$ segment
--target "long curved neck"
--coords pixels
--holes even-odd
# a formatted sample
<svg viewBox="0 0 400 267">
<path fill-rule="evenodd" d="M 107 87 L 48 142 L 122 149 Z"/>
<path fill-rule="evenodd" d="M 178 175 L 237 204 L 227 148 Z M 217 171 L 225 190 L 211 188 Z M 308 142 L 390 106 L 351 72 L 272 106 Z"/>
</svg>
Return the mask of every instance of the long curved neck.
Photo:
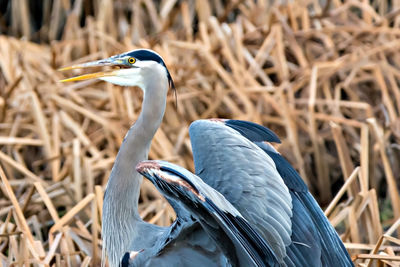
<svg viewBox="0 0 400 267">
<path fill-rule="evenodd" d="M 105 248 L 109 260 L 110 266 L 118 266 L 119 260 L 128 249 L 131 244 L 136 238 L 134 229 L 138 224 L 142 222 L 138 213 L 138 201 L 142 176 L 137 172 L 135 167 L 139 162 L 147 159 L 150 146 L 155 133 L 160 125 L 166 108 L 167 81 L 163 78 L 150 80 L 144 87 L 144 99 L 142 105 L 142 110 L 137 121 L 129 130 L 120 148 L 110 175 L 104 198 L 103 211 L 103 249 Z"/>
<path fill-rule="evenodd" d="M 147 159 L 150 146 L 155 133 L 160 126 L 165 110 L 166 100 L 166 96 L 161 94 L 156 90 L 150 90 L 148 87 L 144 92 L 144 99 L 142 105 L 142 110 L 135 124 L 128 131 L 117 155 L 107 186 L 107 194 L 111 191 L 115 189 L 119 202 L 123 202 L 129 205 L 129 208 L 134 210 L 137 215 L 137 208 L 140 186 L 142 179 L 141 175 L 137 173 L 135 167 L 139 162 Z M 126 199 L 122 199 L 121 192 L 127 191 Z"/>
</svg>

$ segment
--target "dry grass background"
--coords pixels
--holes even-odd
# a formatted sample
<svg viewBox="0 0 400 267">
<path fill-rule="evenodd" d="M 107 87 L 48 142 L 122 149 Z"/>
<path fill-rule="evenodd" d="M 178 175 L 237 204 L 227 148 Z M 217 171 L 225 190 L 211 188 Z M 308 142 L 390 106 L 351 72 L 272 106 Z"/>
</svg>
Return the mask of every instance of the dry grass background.
<svg viewBox="0 0 400 267">
<path fill-rule="evenodd" d="M 286 4 L 247 0 L 225 1 L 220 0 L 160 1 L 141 0 L 111 1 L 74 0 L 34 1 L 2 1 L 0 13 L 0 78 L 0 178 L 0 261 L 3 266 L 96 266 L 100 263 L 102 194 L 116 154 L 125 133 L 140 112 L 142 94 L 139 88 L 124 88 L 98 81 L 85 81 L 62 85 L 59 80 L 79 72 L 59 73 L 57 68 L 79 62 L 97 59 L 141 47 L 154 49 L 164 57 L 178 89 L 178 109 L 174 105 L 174 95 L 169 96 L 165 119 L 152 144 L 150 158 L 169 160 L 193 169 L 191 152 L 187 129 L 191 121 L 201 118 L 221 117 L 249 120 L 265 125 L 277 132 L 283 141 L 278 149 L 298 170 L 339 232 L 355 263 L 360 266 L 400 266 L 399 246 L 400 204 L 398 189 L 399 178 L 400 100 L 400 0 L 328 0 L 325 5 L 313 0 L 290 1 Z M 167 226 L 175 216 L 172 210 L 146 180 L 141 195 L 140 214 L 149 222 Z"/>
</svg>

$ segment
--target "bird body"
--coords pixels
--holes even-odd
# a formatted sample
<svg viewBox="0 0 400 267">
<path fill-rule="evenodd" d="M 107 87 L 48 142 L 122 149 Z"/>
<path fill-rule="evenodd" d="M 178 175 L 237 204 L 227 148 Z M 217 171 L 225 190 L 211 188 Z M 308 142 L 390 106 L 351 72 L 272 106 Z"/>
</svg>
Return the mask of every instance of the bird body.
<svg viewBox="0 0 400 267">
<path fill-rule="evenodd" d="M 268 142 L 281 142 L 268 128 L 249 122 L 230 120 L 202 120 L 192 123 L 189 129 L 191 139 L 196 172 L 205 182 L 224 195 L 242 214 L 265 239 L 272 247 L 282 266 L 354 266 L 338 235 L 309 191 L 305 183 L 294 169 Z M 269 198 L 268 194 L 277 195 L 281 198 L 284 196 L 286 202 L 290 202 L 290 217 L 288 221 L 282 218 L 283 211 L 270 205 L 262 206 Z M 280 227 L 290 223 L 290 239 L 284 246 L 275 239 L 269 232 L 275 233 L 267 221 L 269 216 L 275 216 L 276 220 L 270 221 L 279 223 L 275 226 L 278 234 L 282 239 L 284 231 Z M 270 185 L 262 186 L 257 186 L 257 182 L 267 180 L 276 186 L 275 177 L 281 181 L 278 188 L 285 187 L 289 193 L 289 197 Z M 257 169 L 257 163 L 269 164 L 267 172 L 262 169 Z M 272 189 L 269 193 L 266 188 Z"/>
<path fill-rule="evenodd" d="M 199 221 L 205 231 L 215 240 L 217 244 L 228 258 L 232 266 L 279 266 L 277 259 L 270 247 L 231 203 L 225 199 L 225 197 L 208 185 L 200 178 L 181 167 L 167 162 L 159 161 L 145 161 L 137 165 L 137 170 L 151 181 L 163 195 L 180 203 Z"/>
<path fill-rule="evenodd" d="M 155 243 L 151 246 L 128 250 L 123 259 L 121 265 L 123 267 L 127 266 L 132 267 L 145 267 L 158 266 L 162 267 L 179 266 L 189 267 L 191 266 L 200 267 L 204 266 L 217 267 L 227 267 L 231 266 L 223 253 L 213 240 L 205 233 L 203 227 L 196 221 L 178 211 L 177 214 L 177 220 L 165 231 L 163 235 L 158 238 Z M 145 232 L 141 232 L 144 237 L 153 236 L 152 228 Z M 136 252 L 134 258 L 130 258 L 131 250 Z"/>
<path fill-rule="evenodd" d="M 211 120 L 200 120 L 192 123 L 189 130 L 192 146 L 196 172 L 205 182 L 225 196 L 259 231 L 270 244 L 280 263 L 283 264 L 287 246 L 291 240 L 291 226 L 292 208 L 291 199 L 288 188 L 284 184 L 276 169 L 275 162 L 257 146 L 238 132 L 219 121 Z"/>
<path fill-rule="evenodd" d="M 297 173 L 290 165 L 268 142 L 280 142 L 278 137 L 269 129 L 251 122 L 228 120 L 201 120 L 193 123 L 189 128 L 197 177 L 180 167 L 170 166 L 171 179 L 162 187 L 158 187 L 176 212 L 177 220 L 170 227 L 159 227 L 143 221 L 138 214 L 138 200 L 142 176 L 135 170 L 136 165 L 147 159 L 152 138 L 160 125 L 165 111 L 168 88 L 174 86 L 171 76 L 162 58 L 152 50 L 140 49 L 105 59 L 73 66 L 64 69 L 84 68 L 98 66 L 117 66 L 117 70 L 88 74 L 64 80 L 69 81 L 97 78 L 123 86 L 139 86 L 143 91 L 142 110 L 136 122 L 129 130 L 120 148 L 110 175 L 104 196 L 102 233 L 103 237 L 103 256 L 107 255 L 111 267 L 119 266 L 121 260 L 130 266 L 242 266 L 246 263 L 256 266 L 335 266 L 353 266 L 351 261 L 339 237 Z M 171 191 L 164 190 L 179 181 L 180 187 L 173 186 Z M 239 223 L 238 218 L 243 218 L 244 224 Z M 264 246 L 264 250 L 255 249 Z M 264 259 L 260 265 L 259 258 Z"/>
</svg>

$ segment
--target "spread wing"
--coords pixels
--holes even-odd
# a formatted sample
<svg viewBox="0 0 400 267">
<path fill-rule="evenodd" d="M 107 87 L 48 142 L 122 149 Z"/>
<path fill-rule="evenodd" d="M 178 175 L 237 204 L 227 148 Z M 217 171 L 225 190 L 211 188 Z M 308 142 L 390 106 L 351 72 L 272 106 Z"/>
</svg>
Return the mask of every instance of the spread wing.
<svg viewBox="0 0 400 267">
<path fill-rule="evenodd" d="M 294 218 L 297 214 L 303 219 L 297 222 L 293 222 L 293 232 L 298 237 L 292 237 L 293 241 L 301 241 L 302 236 L 313 233 L 313 237 L 318 247 L 320 258 L 320 263 L 323 266 L 354 266 L 349 255 L 336 231 L 330 223 L 318 204 L 299 175 L 289 162 L 273 149 L 269 144 L 263 143 L 257 143 L 274 161 L 276 163 L 277 169 L 285 183 L 289 187 L 292 197 L 294 205 L 293 204 Z M 300 228 L 295 231 L 295 227 Z"/>
<path fill-rule="evenodd" d="M 297 172 L 284 157 L 283 157 L 270 145 L 261 141 L 273 142 L 277 142 L 271 130 L 265 127 L 250 122 L 242 121 L 228 120 L 224 123 L 228 126 L 240 124 L 240 133 L 251 141 L 255 142 L 274 161 L 278 171 L 285 184 L 289 189 L 292 197 L 293 210 L 292 225 L 292 243 L 288 249 L 288 256 L 296 266 L 354 266 L 340 238 L 335 230 L 326 217 L 316 201 L 309 191 L 305 183 Z M 308 246 L 300 246 L 301 242 Z"/>
<path fill-rule="evenodd" d="M 152 182 L 163 195 L 168 199 L 180 204 L 190 212 L 200 223 L 205 231 L 212 237 L 234 266 L 279 266 L 278 262 L 272 250 L 264 240 L 250 225 L 234 207 L 218 192 L 203 182 L 200 178 L 183 168 L 167 162 L 161 161 L 145 161 L 138 165 L 137 170 Z"/>
<path fill-rule="evenodd" d="M 270 220 L 269 214 L 275 215 L 271 210 L 281 210 L 279 206 L 271 209 L 269 205 L 262 205 L 268 201 L 265 193 L 260 195 L 258 187 L 254 193 L 251 189 L 254 183 L 266 185 L 267 181 L 274 183 L 278 180 L 283 183 L 283 187 L 288 189 L 289 196 L 274 188 L 267 188 L 278 196 L 277 199 L 289 201 L 290 209 L 288 221 L 279 217 L 275 217 L 277 223 L 283 225 L 289 225 L 289 231 L 277 231 L 283 242 L 272 244 L 274 251 L 287 266 L 353 266 L 350 258 L 339 237 L 308 190 L 302 179 L 289 163 L 271 146 L 261 141 L 280 142 L 274 133 L 267 128 L 251 122 L 232 120 L 212 120 L 210 121 L 197 121 L 192 124 L 189 131 L 191 139 L 195 164 L 196 172 L 204 181 L 223 194 L 262 235 L 266 229 L 259 223 Z M 261 163 L 267 170 L 260 174 L 259 169 L 253 169 Z M 256 146 L 264 152 L 264 156 L 260 156 L 257 149 L 249 145 L 249 142 Z M 272 241 L 268 234 L 263 234 L 268 243 Z M 285 237 L 290 232 L 289 242 Z M 254 153 L 249 152 L 251 149 Z"/>
<path fill-rule="evenodd" d="M 239 125 L 242 133 L 226 125 L 224 121 L 208 120 L 200 120 L 192 123 L 189 129 L 193 152 L 196 174 L 202 178 L 205 182 L 223 195 L 263 237 L 271 247 L 279 262 L 283 264 L 287 255 L 286 248 L 291 244 L 292 226 L 292 202 L 290 193 L 279 174 L 273 161 L 265 152 L 252 142 L 242 135 L 243 131 L 243 125 Z M 252 136 L 260 136 L 260 132 Z"/>
</svg>

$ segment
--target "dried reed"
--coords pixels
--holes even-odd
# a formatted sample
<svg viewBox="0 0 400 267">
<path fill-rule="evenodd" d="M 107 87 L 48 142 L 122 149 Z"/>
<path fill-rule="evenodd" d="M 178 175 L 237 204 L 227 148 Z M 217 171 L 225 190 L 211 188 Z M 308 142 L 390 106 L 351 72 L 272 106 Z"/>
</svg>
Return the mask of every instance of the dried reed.
<svg viewBox="0 0 400 267">
<path fill-rule="evenodd" d="M 283 142 L 277 149 L 291 161 L 303 177 L 338 231 L 357 266 L 400 266 L 399 249 L 400 203 L 398 189 L 399 178 L 400 100 L 400 29 L 400 1 L 365 0 L 329 1 L 324 6 L 313 0 L 292 1 L 286 4 L 247 0 L 229 2 L 225 7 L 222 0 L 162 1 L 135 0 L 129 1 L 66 1 L 42 1 L 28 6 L 26 1 L 8 1 L 8 13 L 1 16 L 0 31 L 24 39 L 17 39 L 4 35 L 0 36 L 0 175 L 0 261 L 3 265 L 72 266 L 96 266 L 100 263 L 102 195 L 114 159 L 125 133 L 140 112 L 141 94 L 139 89 L 123 88 L 96 81 L 86 81 L 62 85 L 57 81 L 74 73 L 58 73 L 56 68 L 79 62 L 98 59 L 139 47 L 152 48 L 164 57 L 178 88 L 178 110 L 174 106 L 174 96 L 169 96 L 165 119 L 153 142 L 149 158 L 169 160 L 193 170 L 188 128 L 190 122 L 199 118 L 221 117 L 249 120 L 266 125 L 278 133 Z M 146 180 L 141 188 L 140 216 L 153 223 L 169 226 L 174 217 L 173 211 Z M 39 20 L 33 8 L 42 10 Z"/>
</svg>

